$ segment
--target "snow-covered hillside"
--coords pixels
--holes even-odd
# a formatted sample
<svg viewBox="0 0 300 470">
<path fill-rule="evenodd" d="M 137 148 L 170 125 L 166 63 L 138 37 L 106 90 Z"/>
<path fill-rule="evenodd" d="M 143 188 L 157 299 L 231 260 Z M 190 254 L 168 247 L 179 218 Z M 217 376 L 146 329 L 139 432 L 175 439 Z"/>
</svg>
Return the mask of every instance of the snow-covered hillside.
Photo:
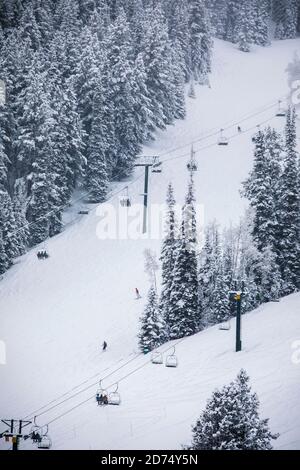
<svg viewBox="0 0 300 470">
<path fill-rule="evenodd" d="M 181 342 L 177 348 L 180 365 L 176 370 L 147 364 L 148 358 L 138 355 L 137 343 L 138 319 L 142 311 L 148 283 L 144 270 L 143 250 L 149 247 L 159 252 L 161 240 L 98 240 L 96 233 L 99 216 L 95 207 L 89 214 L 69 227 L 60 235 L 47 242 L 50 259 L 44 262 L 37 261 L 35 249 L 22 257 L 12 269 L 4 275 L 0 285 L 0 304 L 1 338 L 7 346 L 7 366 L 0 366 L 1 389 L 0 416 L 21 418 L 26 416 L 80 384 L 71 394 L 90 386 L 86 391 L 56 407 L 39 417 L 39 423 L 47 423 L 86 399 L 92 399 L 51 424 L 49 429 L 55 449 L 94 448 L 177 448 L 190 440 L 190 426 L 202 409 L 213 388 L 232 380 L 241 367 L 246 368 L 262 403 L 262 415 L 271 418 L 271 429 L 282 434 L 275 446 L 279 448 L 300 448 L 300 411 L 299 407 L 300 367 L 292 363 L 292 343 L 300 338 L 300 296 L 294 295 L 278 304 L 270 304 L 245 317 L 243 331 L 244 351 L 238 355 L 234 353 L 234 331 L 222 332 L 214 328 Z M 164 203 L 167 182 L 173 181 L 178 202 L 182 203 L 186 188 L 187 175 L 185 169 L 193 141 L 200 169 L 195 177 L 197 202 L 204 205 L 205 222 L 215 218 L 223 225 L 236 221 L 243 212 L 245 203 L 239 196 L 240 185 L 252 166 L 252 136 L 257 125 L 267 123 L 281 130 L 285 121 L 275 117 L 277 100 L 289 92 L 285 68 L 300 44 L 299 39 L 274 43 L 270 48 L 258 48 L 250 54 L 243 54 L 229 45 L 216 40 L 211 88 L 196 88 L 197 99 L 188 101 L 187 118 L 157 135 L 157 140 L 144 150 L 145 154 L 159 154 L 164 162 L 162 174 L 153 175 L 151 182 L 151 203 Z M 121 407 L 97 408 L 93 399 L 99 379 L 109 375 L 103 384 L 107 387 L 120 380 Z M 134 202 L 141 202 L 144 181 L 140 177 L 129 187 Z M 215 146 L 221 126 L 231 139 L 227 148 Z M 134 287 L 139 288 L 144 297 L 140 302 L 134 299 Z M 107 353 L 101 353 L 100 346 L 104 338 L 108 343 Z M 237 125 L 241 125 L 243 133 L 237 134 Z M 110 201 L 118 207 L 117 196 Z M 116 189 L 124 187 L 123 183 L 116 185 Z"/>
</svg>

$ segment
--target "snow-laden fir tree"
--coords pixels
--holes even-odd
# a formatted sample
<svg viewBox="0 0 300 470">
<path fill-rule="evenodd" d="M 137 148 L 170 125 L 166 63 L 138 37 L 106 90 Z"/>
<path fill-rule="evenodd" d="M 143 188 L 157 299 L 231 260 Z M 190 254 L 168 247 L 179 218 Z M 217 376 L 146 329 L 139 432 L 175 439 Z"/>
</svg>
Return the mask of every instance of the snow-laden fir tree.
<svg viewBox="0 0 300 470">
<path fill-rule="evenodd" d="M 212 34 L 209 16 L 205 4 L 205 0 L 190 0 L 189 5 L 189 19 L 190 41 L 191 65 L 191 70 L 195 80 L 202 84 L 207 83 L 208 75 L 211 71 L 211 62 L 213 43 L 212 38 Z"/>
<path fill-rule="evenodd" d="M 239 11 L 237 22 L 237 40 L 240 50 L 244 52 L 250 52 L 251 46 L 254 43 L 257 24 L 255 23 L 254 8 L 253 0 L 252 1 L 246 0 L 242 0 Z"/>
<path fill-rule="evenodd" d="M 103 117 L 103 112 L 105 108 L 105 104 L 103 101 L 103 97 L 101 83 L 101 79 L 99 76 L 94 95 L 91 130 L 88 141 L 85 186 L 88 192 L 88 201 L 100 203 L 106 200 L 109 184 L 106 159 L 106 153 L 108 149 L 106 138 L 107 131 Z"/>
<path fill-rule="evenodd" d="M 164 334 L 163 331 L 163 324 L 160 318 L 160 316 L 157 295 L 154 286 L 151 286 L 148 295 L 147 303 L 142 316 L 140 320 L 141 324 L 141 327 L 139 335 L 139 345 L 141 352 L 145 353 L 145 354 L 155 349 L 162 343 Z"/>
<path fill-rule="evenodd" d="M 207 2 L 209 7 L 212 26 L 214 34 L 217 38 L 221 39 L 225 39 L 226 32 L 227 14 L 228 0 L 212 0 L 209 2 Z"/>
<path fill-rule="evenodd" d="M 191 178 L 185 204 L 182 211 L 181 238 L 178 243 L 176 258 L 173 274 L 173 280 L 171 290 L 170 299 L 169 314 L 167 326 L 170 338 L 175 339 L 191 335 L 197 332 L 201 323 L 199 308 L 198 283 L 198 276 L 197 255 L 196 248 L 197 244 L 196 223 L 194 201 L 194 193 L 193 182 Z"/>
<path fill-rule="evenodd" d="M 163 4 L 167 10 L 168 27 L 170 40 L 171 40 L 173 44 L 177 44 L 177 53 L 181 59 L 181 66 L 183 69 L 185 80 L 188 81 L 191 75 L 191 63 L 190 46 L 189 23 L 189 4 L 188 0 L 168 0 L 167 2 L 163 2 Z"/>
<path fill-rule="evenodd" d="M 300 228 L 299 211 L 300 198 L 299 189 L 299 158 L 296 149 L 296 112 L 294 108 L 290 107 L 287 114 L 287 119 L 285 132 L 286 138 L 286 153 L 284 161 L 284 167 L 280 181 L 279 208 L 279 221 L 278 244 L 279 260 L 282 276 L 284 281 L 283 292 L 287 294 L 292 292 L 300 287 L 300 251 L 299 244 L 300 236 L 299 232 Z"/>
<path fill-rule="evenodd" d="M 220 239 L 218 229 L 214 222 L 207 227 L 205 237 L 205 242 L 200 254 L 198 279 L 199 281 L 199 299 L 200 307 L 203 317 L 203 324 L 207 326 L 215 322 L 215 315 L 213 311 L 214 307 L 215 290 L 218 276 L 222 270 L 221 263 L 221 252 Z"/>
<path fill-rule="evenodd" d="M 14 191 L 13 200 L 12 198 L 14 216 L 15 220 L 15 227 L 16 247 L 19 255 L 24 254 L 28 245 L 29 231 L 28 223 L 26 217 L 27 204 L 26 189 L 26 185 L 24 179 L 20 178 L 21 179 L 16 180 Z"/>
<path fill-rule="evenodd" d="M 273 0 L 273 16 L 276 24 L 275 33 L 275 38 L 280 39 L 292 39 L 296 37 L 297 30 L 297 26 L 298 12 L 299 6 L 297 0 Z"/>
<path fill-rule="evenodd" d="M 254 22 L 255 28 L 254 26 L 253 41 L 254 43 L 262 46 L 266 46 L 270 44 L 270 34 L 269 27 L 270 23 L 269 4 L 269 0 L 254 0 L 253 12 L 254 16 Z"/>
<path fill-rule="evenodd" d="M 143 142 L 153 140 L 153 133 L 155 129 L 155 118 L 151 104 L 151 97 L 148 89 L 146 85 L 147 77 L 142 53 L 139 53 L 134 64 L 134 73 L 133 92 L 135 97 L 134 108 L 134 112 L 136 127 L 136 133 L 138 142 Z"/>
<path fill-rule="evenodd" d="M 139 51 L 143 53 L 143 59 L 147 78 L 146 83 L 151 99 L 151 105 L 150 109 L 154 119 L 154 123 L 156 127 L 163 129 L 167 124 L 171 124 L 175 118 L 182 117 L 183 80 L 181 79 L 182 71 L 180 64 L 174 61 L 174 53 L 172 44 L 168 36 L 168 28 L 161 9 L 160 4 L 154 8 L 146 8 L 145 13 L 144 20 L 142 24 L 143 30 Z"/>
<path fill-rule="evenodd" d="M 252 232 L 255 242 L 259 250 L 271 246 L 275 250 L 278 229 L 279 191 L 281 169 L 282 147 L 279 135 L 269 127 L 265 130 L 259 130 L 254 139 L 255 144 L 254 159 L 254 165 L 249 177 L 243 184 L 244 188 L 243 194 L 247 197 L 254 210 L 254 216 Z"/>
<path fill-rule="evenodd" d="M 264 303 L 277 300 L 280 298 L 282 287 L 282 280 L 280 270 L 277 261 L 277 257 L 271 246 L 266 246 L 268 247 L 263 248 L 262 252 L 258 254 L 256 263 L 255 263 L 253 271 L 255 283 L 257 287 L 259 299 L 259 303 Z"/>
<path fill-rule="evenodd" d="M 11 198 L 5 189 L 0 189 L 0 224 L 3 244 L 7 258 L 8 268 L 12 263 L 14 257 L 18 256 L 20 252 L 18 244 L 19 240 L 18 241 L 16 230 L 17 230 L 15 217 L 14 215 L 13 206 Z"/>
<path fill-rule="evenodd" d="M 270 430 L 267 419 L 261 419 L 259 415 L 259 400 L 257 395 L 253 393 L 249 384 L 249 377 L 245 370 L 241 370 L 235 381 L 214 392 L 193 429 L 193 440 L 191 450 L 272 450 L 272 440 L 277 439 L 278 435 L 273 434 Z"/>
<path fill-rule="evenodd" d="M 105 39 L 105 45 L 107 54 L 108 78 L 108 99 L 112 108 L 113 114 L 113 126 L 115 138 L 114 146 L 114 150 L 116 157 L 115 166 L 119 177 L 128 176 L 132 170 L 134 161 L 139 152 L 141 142 L 139 140 L 137 136 L 139 122 L 136 121 L 135 114 L 135 98 L 134 94 L 135 88 L 133 70 L 132 56 L 133 52 L 129 26 L 125 13 L 122 8 L 114 23 L 109 26 L 107 35 Z"/>
<path fill-rule="evenodd" d="M 48 90 L 46 92 L 45 76 L 32 70 L 31 75 L 31 85 L 23 91 L 22 100 L 24 104 L 23 112 L 20 118 L 20 133 L 18 137 L 18 157 L 19 161 L 25 161 L 31 166 L 31 173 L 29 177 L 30 189 L 30 197 L 27 209 L 27 218 L 30 223 L 30 244 L 33 245 L 46 239 L 49 235 L 50 224 L 49 215 L 53 213 L 54 205 L 56 201 L 56 189 L 53 182 L 54 175 L 49 173 L 49 167 L 51 160 L 55 153 L 56 130 L 54 126 L 53 113 L 51 106 L 50 96 Z M 50 195 L 53 201 L 50 204 Z"/>
<path fill-rule="evenodd" d="M 210 309 L 210 316 L 209 320 L 211 324 L 215 324 L 223 322 L 228 320 L 231 316 L 231 312 L 229 296 L 230 286 L 227 282 L 227 278 L 226 274 L 223 270 L 220 261 L 220 269 L 218 270 L 214 289 L 211 308 Z"/>
<path fill-rule="evenodd" d="M 178 245 L 178 235 L 177 230 L 178 230 L 175 211 L 175 205 L 176 203 L 172 184 L 170 183 L 168 186 L 166 202 L 167 207 L 165 225 L 165 236 L 163 241 L 160 259 L 162 272 L 162 282 L 160 302 L 160 311 L 167 328 L 169 324 L 169 318 L 171 314 L 171 298 L 173 279 L 174 269 Z"/>
<path fill-rule="evenodd" d="M 241 4 L 240 0 L 228 0 L 227 7 L 227 17 L 226 24 L 225 35 L 224 39 L 231 42 L 236 43 L 238 42 L 238 36 L 239 30 L 238 25 L 239 11 L 240 13 Z"/>
</svg>

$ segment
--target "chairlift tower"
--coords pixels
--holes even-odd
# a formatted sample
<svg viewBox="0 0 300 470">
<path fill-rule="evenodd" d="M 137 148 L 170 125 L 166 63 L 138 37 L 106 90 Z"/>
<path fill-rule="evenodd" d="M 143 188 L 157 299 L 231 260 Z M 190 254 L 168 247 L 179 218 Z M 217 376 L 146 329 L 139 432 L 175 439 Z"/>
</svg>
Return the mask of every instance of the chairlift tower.
<svg viewBox="0 0 300 470">
<path fill-rule="evenodd" d="M 143 203 L 144 207 L 143 214 L 143 227 L 142 231 L 144 235 L 147 231 L 147 218 L 148 208 L 149 186 L 149 169 L 153 167 L 153 172 L 160 172 L 156 169 L 162 166 L 158 156 L 142 156 L 138 158 L 137 163 L 135 163 L 134 167 L 143 167 L 145 171 L 144 182 L 144 193 L 142 194 L 143 198 Z"/>
<path fill-rule="evenodd" d="M 23 420 L 7 419 L 3 419 L 0 421 L 9 427 L 9 429 L 8 430 L 3 432 L 0 434 L 0 438 L 4 438 L 10 440 L 8 439 L 12 438 L 12 445 L 13 443 L 12 449 L 13 451 L 17 451 L 19 446 L 19 440 L 22 438 L 27 439 L 28 437 L 29 436 L 23 434 L 23 428 L 31 424 L 31 421 Z"/>
<path fill-rule="evenodd" d="M 230 290 L 229 296 L 230 294 L 230 300 L 235 301 L 236 303 L 236 352 L 240 352 L 242 350 L 241 329 L 242 312 L 241 309 L 243 297 L 244 297 L 246 293 L 245 288 L 245 283 L 246 282 L 242 281 L 240 290 L 238 287 L 238 283 L 239 282 L 235 281 L 235 290 L 231 291 Z"/>
</svg>

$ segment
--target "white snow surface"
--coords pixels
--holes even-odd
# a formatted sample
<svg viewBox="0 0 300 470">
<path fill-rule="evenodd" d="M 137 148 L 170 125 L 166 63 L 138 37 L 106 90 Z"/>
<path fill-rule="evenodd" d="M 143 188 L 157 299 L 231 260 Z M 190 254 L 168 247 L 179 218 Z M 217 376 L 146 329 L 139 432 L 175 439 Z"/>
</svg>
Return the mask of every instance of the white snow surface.
<svg viewBox="0 0 300 470">
<path fill-rule="evenodd" d="M 177 370 L 151 364 L 149 356 L 140 355 L 137 347 L 138 319 L 142 312 L 149 285 L 144 269 L 143 251 L 148 247 L 159 253 L 161 240 L 142 239 L 120 240 L 99 240 L 95 231 L 100 219 L 96 207 L 92 205 L 89 216 L 82 216 L 62 233 L 44 244 L 51 257 L 46 261 L 37 261 L 35 249 L 19 259 L 0 282 L 0 338 L 6 345 L 7 365 L 0 365 L 0 418 L 25 418 L 47 411 L 36 419 L 38 424 L 46 424 L 53 420 L 49 427 L 54 449 L 177 449 L 191 441 L 191 427 L 203 409 L 213 390 L 233 380 L 242 366 L 250 374 L 253 390 L 257 392 L 261 401 L 261 415 L 270 419 L 271 430 L 281 434 L 274 446 L 279 449 L 300 449 L 300 364 L 292 360 L 295 342 L 300 340 L 300 294 L 295 294 L 277 303 L 268 304 L 243 317 L 243 352 L 234 353 L 234 327 L 228 332 L 220 331 L 217 326 L 179 342 L 175 349 L 180 363 Z M 257 48 L 249 54 L 240 53 L 230 44 L 216 40 L 211 88 L 196 87 L 197 100 L 188 99 L 187 118 L 157 134 L 157 140 L 143 150 L 146 155 L 159 154 L 164 161 L 162 174 L 152 175 L 150 204 L 162 204 L 165 200 L 166 188 L 169 181 L 173 182 L 178 202 L 183 203 L 187 182 L 186 166 L 192 141 L 196 150 L 212 145 L 196 154 L 200 169 L 195 176 L 197 202 L 204 205 L 205 223 L 216 218 L 222 226 L 238 221 L 247 203 L 239 197 L 239 190 L 252 165 L 253 155 L 251 137 L 256 125 L 265 122 L 282 131 L 285 120 L 274 117 L 277 107 L 270 108 L 279 98 L 289 93 L 285 70 L 300 44 L 300 40 L 277 41 L 269 48 Z M 97 407 L 94 397 L 100 377 L 110 392 L 117 381 L 122 399 L 121 406 Z M 218 136 L 198 140 L 232 124 L 225 132 L 231 138 L 229 147 L 214 146 Z M 133 203 L 140 202 L 144 182 L 140 177 L 130 187 Z M 165 357 L 173 349 L 171 343 L 161 347 Z M 134 288 L 139 287 L 143 299 L 135 301 Z M 33 446 L 29 440 L 21 443 L 21 448 L 29 449 Z M 105 338 L 108 344 L 107 352 L 102 353 L 101 344 Z M 238 135 L 236 127 L 240 123 L 244 132 Z M 0 449 L 10 448 L 2 439 Z M 110 202 L 118 208 L 118 196 Z M 68 221 L 75 212 L 73 207 L 69 212 Z M 125 183 L 115 184 L 115 189 L 122 188 Z M 131 181 L 142 173 L 139 168 Z M 46 409 L 36 410 L 52 402 Z"/>
</svg>

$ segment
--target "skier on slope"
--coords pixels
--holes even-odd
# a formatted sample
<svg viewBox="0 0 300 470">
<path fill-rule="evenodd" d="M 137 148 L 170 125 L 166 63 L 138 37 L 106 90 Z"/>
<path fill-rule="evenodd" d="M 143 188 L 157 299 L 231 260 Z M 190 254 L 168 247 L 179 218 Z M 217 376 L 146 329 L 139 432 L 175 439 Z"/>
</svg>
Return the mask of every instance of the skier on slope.
<svg viewBox="0 0 300 470">
<path fill-rule="evenodd" d="M 102 347 L 103 351 L 106 351 L 107 345 L 106 341 L 104 341 Z"/>
<path fill-rule="evenodd" d="M 137 287 L 136 289 L 135 287 L 136 299 L 141 299 L 141 296 Z"/>
</svg>

